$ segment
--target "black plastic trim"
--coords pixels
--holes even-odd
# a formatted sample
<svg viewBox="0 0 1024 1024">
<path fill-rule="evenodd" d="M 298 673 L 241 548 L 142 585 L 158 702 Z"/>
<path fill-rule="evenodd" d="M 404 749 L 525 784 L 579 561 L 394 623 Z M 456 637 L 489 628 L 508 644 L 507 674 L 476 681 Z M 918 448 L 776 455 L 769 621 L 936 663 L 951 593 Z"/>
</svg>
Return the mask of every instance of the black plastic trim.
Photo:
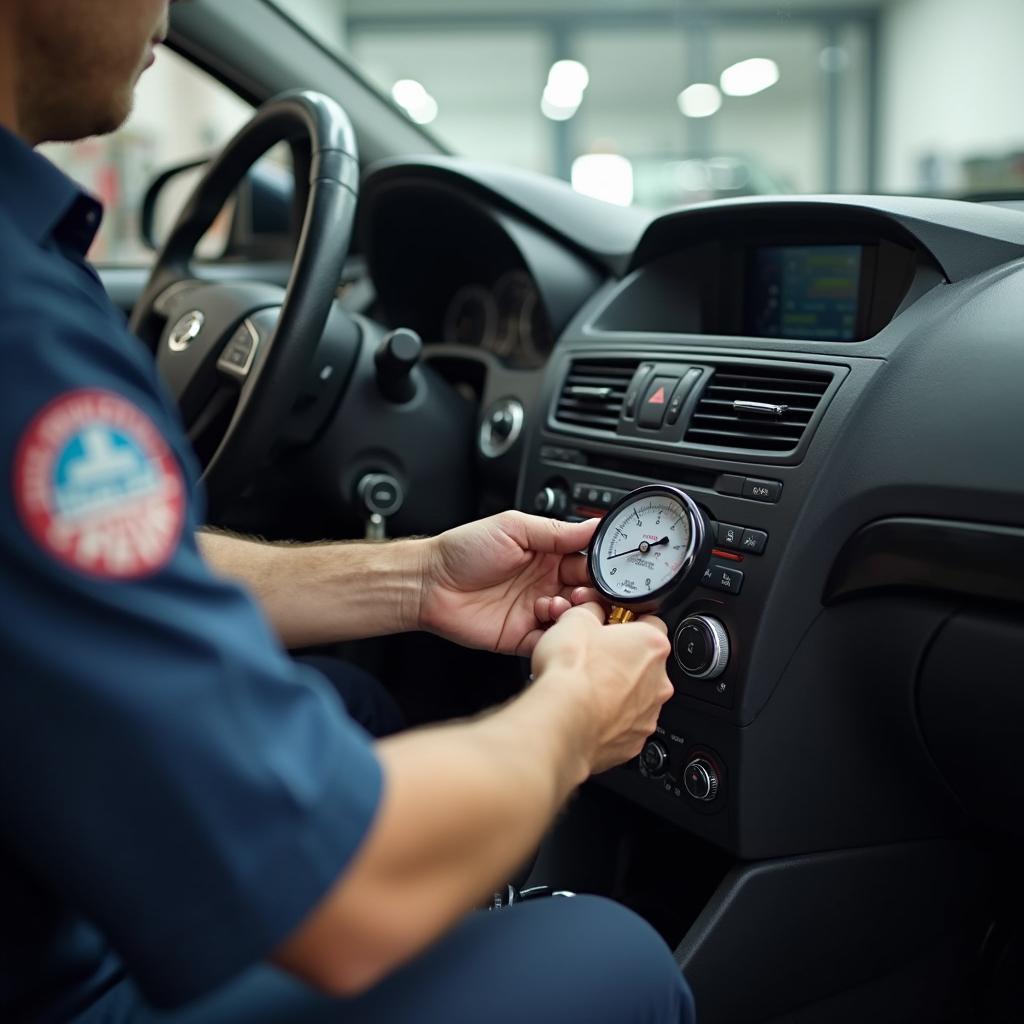
<svg viewBox="0 0 1024 1024">
<path fill-rule="evenodd" d="M 876 521 L 858 531 L 840 551 L 825 586 L 824 603 L 829 604 L 871 591 L 905 589 L 937 591 L 972 597 L 1024 603 L 1024 529 L 1000 525 L 950 520 L 904 517 L 895 517 Z"/>
</svg>

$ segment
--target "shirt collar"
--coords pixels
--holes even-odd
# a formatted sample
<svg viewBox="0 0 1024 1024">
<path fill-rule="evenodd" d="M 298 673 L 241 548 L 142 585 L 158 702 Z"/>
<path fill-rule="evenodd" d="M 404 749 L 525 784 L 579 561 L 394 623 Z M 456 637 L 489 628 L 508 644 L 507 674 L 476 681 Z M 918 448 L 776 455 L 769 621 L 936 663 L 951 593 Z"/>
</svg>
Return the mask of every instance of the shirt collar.
<svg viewBox="0 0 1024 1024">
<path fill-rule="evenodd" d="M 50 241 L 69 246 L 83 256 L 87 253 L 100 226 L 102 206 L 48 160 L 0 125 L 0 204 L 14 223 L 37 244 L 44 244 Z"/>
</svg>

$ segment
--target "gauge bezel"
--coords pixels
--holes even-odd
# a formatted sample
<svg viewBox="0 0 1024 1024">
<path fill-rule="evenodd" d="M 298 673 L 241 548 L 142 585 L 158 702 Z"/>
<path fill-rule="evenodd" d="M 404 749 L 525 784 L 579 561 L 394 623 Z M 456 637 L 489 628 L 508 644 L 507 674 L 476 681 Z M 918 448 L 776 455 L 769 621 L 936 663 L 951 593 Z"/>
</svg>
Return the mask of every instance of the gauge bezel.
<svg viewBox="0 0 1024 1024">
<path fill-rule="evenodd" d="M 683 491 L 670 485 L 650 484 L 631 491 L 612 507 L 603 518 L 591 540 L 587 554 L 588 573 L 595 588 L 606 600 L 614 605 L 634 609 L 652 609 L 661 605 L 663 600 L 679 588 L 691 573 L 702 553 L 707 550 L 708 532 L 705 516 L 690 496 Z M 613 592 L 605 580 L 598 563 L 598 553 L 613 519 L 620 510 L 643 499 L 657 496 L 668 497 L 681 505 L 690 518 L 690 540 L 680 569 L 670 582 L 639 599 L 625 598 Z"/>
</svg>

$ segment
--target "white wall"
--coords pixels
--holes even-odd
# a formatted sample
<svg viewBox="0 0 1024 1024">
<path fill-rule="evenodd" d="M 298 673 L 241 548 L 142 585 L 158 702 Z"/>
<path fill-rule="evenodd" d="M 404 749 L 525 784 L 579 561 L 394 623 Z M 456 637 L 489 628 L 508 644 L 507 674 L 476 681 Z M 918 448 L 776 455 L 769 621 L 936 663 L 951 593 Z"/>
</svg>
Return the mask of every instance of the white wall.
<svg viewBox="0 0 1024 1024">
<path fill-rule="evenodd" d="M 326 44 L 344 49 L 346 41 L 347 0 L 277 0 L 284 9 L 311 34 Z"/>
<path fill-rule="evenodd" d="M 964 183 L 959 167 L 962 158 L 988 154 L 996 156 L 1013 149 L 1024 149 L 1024 2 L 1020 0 L 903 0 L 887 9 L 882 26 L 882 61 L 881 188 L 888 191 L 912 191 L 923 186 L 919 162 L 931 153 L 938 157 L 943 168 L 941 186 L 952 191 Z"/>
</svg>

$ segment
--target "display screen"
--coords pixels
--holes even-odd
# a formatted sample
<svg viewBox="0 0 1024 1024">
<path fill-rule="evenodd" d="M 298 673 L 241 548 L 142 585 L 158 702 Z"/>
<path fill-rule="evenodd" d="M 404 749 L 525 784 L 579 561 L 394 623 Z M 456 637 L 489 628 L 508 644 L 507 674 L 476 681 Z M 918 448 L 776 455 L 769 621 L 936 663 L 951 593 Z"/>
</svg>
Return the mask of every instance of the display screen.
<svg viewBox="0 0 1024 1024">
<path fill-rule="evenodd" d="M 857 339 L 860 289 L 864 249 L 859 245 L 809 245 L 805 246 L 768 246 L 751 249 L 749 262 L 745 330 L 752 336 L 824 341 L 849 341 Z"/>
</svg>

